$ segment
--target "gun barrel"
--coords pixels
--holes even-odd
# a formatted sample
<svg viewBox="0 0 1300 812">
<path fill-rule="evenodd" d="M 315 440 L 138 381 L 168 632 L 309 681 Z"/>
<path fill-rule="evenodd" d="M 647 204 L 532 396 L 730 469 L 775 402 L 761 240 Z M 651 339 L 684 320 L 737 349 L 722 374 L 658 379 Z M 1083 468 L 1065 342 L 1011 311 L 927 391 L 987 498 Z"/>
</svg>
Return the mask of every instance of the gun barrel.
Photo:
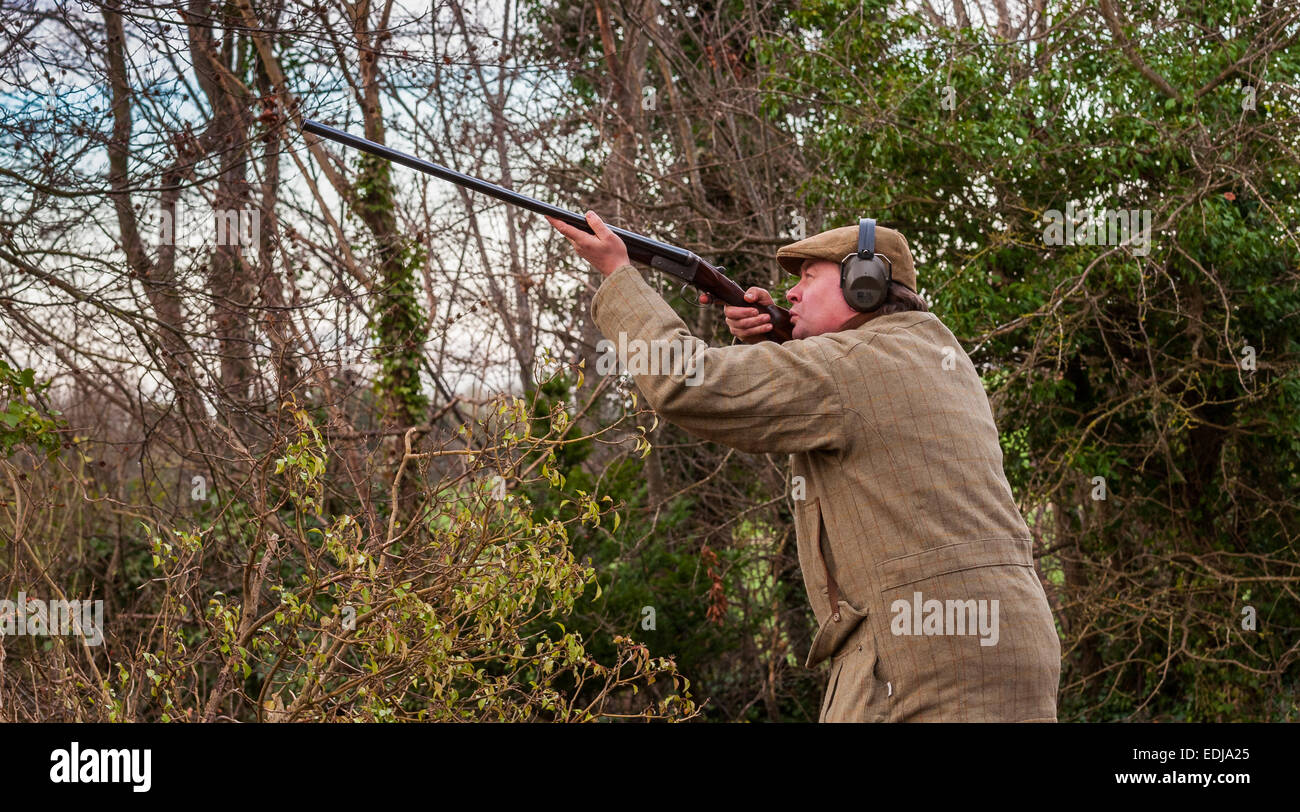
<svg viewBox="0 0 1300 812">
<path fill-rule="evenodd" d="M 540 214 L 551 216 L 590 233 L 592 230 L 583 216 L 514 191 L 419 158 L 359 136 L 310 120 L 304 120 L 302 130 L 412 168 Z M 699 259 L 692 252 L 610 225 L 610 230 L 622 237 L 631 258 L 649 264 L 656 255 L 664 258 L 681 267 L 691 267 Z"/>
</svg>

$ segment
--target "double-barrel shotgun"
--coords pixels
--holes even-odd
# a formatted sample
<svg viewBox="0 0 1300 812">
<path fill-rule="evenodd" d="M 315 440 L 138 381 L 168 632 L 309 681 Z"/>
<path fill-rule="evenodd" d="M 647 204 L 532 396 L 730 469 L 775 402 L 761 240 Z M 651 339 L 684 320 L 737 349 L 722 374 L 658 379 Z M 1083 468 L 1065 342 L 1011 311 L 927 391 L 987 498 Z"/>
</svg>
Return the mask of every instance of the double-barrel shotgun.
<svg viewBox="0 0 1300 812">
<path fill-rule="evenodd" d="M 682 280 L 718 301 L 735 306 L 752 307 L 771 315 L 772 329 L 762 337 L 780 343 L 792 338 L 792 324 L 788 310 L 774 305 L 762 306 L 745 300 L 744 291 L 737 283 L 724 275 L 722 267 L 709 264 L 691 251 L 664 243 L 614 226 L 608 227 L 624 241 L 630 259 Z M 412 168 L 540 214 L 551 216 L 591 234 L 592 230 L 582 215 L 543 202 L 503 187 L 447 168 L 312 120 L 304 120 L 302 129 L 307 132 Z"/>
</svg>

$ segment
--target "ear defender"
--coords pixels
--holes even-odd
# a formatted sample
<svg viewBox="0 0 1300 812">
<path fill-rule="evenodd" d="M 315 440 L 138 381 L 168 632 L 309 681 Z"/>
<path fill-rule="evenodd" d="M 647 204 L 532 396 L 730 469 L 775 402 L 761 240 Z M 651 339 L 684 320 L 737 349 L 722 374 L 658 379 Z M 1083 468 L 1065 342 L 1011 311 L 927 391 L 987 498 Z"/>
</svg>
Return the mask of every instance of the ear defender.
<svg viewBox="0 0 1300 812">
<path fill-rule="evenodd" d="M 841 262 L 840 286 L 844 297 L 849 306 L 860 312 L 871 312 L 882 306 L 887 297 L 889 284 L 892 278 L 892 264 L 887 256 L 875 252 L 875 219 L 862 218 L 859 224 L 858 249 L 856 253 L 846 256 Z"/>
</svg>

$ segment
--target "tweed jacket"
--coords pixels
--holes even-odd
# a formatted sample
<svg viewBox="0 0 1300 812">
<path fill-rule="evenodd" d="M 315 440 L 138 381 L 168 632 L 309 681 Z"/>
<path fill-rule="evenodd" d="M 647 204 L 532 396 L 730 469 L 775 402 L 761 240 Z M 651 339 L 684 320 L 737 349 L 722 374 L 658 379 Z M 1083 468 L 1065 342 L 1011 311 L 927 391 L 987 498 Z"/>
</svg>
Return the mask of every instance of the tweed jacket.
<svg viewBox="0 0 1300 812">
<path fill-rule="evenodd" d="M 980 377 L 960 343 L 933 312 L 908 312 L 879 316 L 855 328 L 802 339 L 714 348 L 691 336 L 684 323 L 632 265 L 622 266 L 606 279 L 592 301 L 592 318 L 608 340 L 671 341 L 686 348 L 694 386 L 685 374 L 636 374 L 635 383 L 656 412 L 692 435 L 749 452 L 790 454 L 798 555 L 807 595 L 819 626 L 804 665 L 811 668 L 829 657 L 835 663 L 822 712 L 823 720 L 1055 721 L 1061 643 L 1034 564 L 1031 533 L 1017 508 L 1003 469 L 999 436 Z"/>
</svg>

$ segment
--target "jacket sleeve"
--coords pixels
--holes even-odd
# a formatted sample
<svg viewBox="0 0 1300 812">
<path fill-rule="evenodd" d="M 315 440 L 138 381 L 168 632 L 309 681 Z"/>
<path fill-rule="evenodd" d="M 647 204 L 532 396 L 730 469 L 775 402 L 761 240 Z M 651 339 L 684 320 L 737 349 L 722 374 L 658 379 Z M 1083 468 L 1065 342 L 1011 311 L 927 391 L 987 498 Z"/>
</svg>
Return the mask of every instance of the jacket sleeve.
<svg viewBox="0 0 1300 812">
<path fill-rule="evenodd" d="M 822 337 L 778 343 L 767 341 L 712 349 L 690 333 L 683 321 L 632 265 L 624 265 L 606 278 L 592 301 L 591 314 L 607 341 L 601 349 L 625 348 L 618 368 L 627 367 L 643 395 L 657 413 L 694 436 L 750 452 L 799 452 L 840 449 L 846 447 L 844 403 L 829 362 L 830 348 Z M 638 369 L 633 353 L 642 352 L 649 360 L 663 360 L 665 347 L 680 359 L 671 367 L 662 363 L 646 372 Z"/>
</svg>

